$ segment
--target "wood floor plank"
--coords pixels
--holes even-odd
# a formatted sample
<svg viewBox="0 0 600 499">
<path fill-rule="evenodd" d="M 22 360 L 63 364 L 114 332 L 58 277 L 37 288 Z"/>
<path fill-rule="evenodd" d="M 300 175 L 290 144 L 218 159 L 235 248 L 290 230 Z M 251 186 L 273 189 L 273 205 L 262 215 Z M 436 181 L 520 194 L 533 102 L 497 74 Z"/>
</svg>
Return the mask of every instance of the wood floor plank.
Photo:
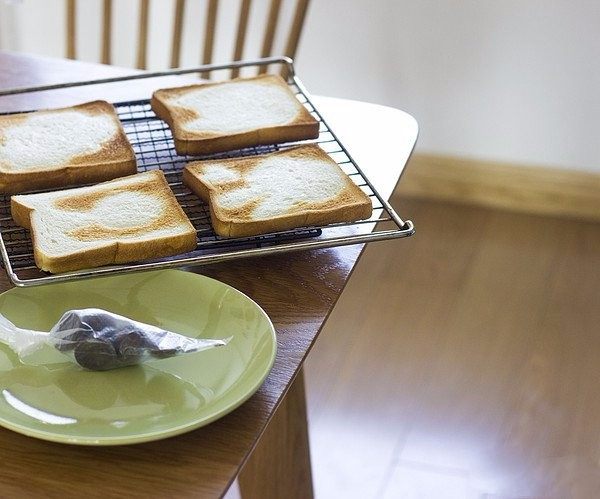
<svg viewBox="0 0 600 499">
<path fill-rule="evenodd" d="M 431 466 L 451 467 L 473 477 L 469 482 L 492 480 L 497 476 L 497 465 L 489 467 L 485 464 L 501 436 L 508 408 L 519 395 L 519 373 L 538 340 L 540 319 L 548 297 L 548 287 L 559 248 L 556 243 L 561 228 L 549 220 L 511 216 L 503 213 L 494 213 L 486 229 L 480 250 L 470 264 L 469 275 L 458 295 L 455 308 L 446 319 L 443 339 L 436 347 L 435 356 L 429 360 L 429 379 L 425 389 L 415 396 L 420 400 L 420 409 L 413 420 L 409 437 L 403 440 L 403 446 L 397 458 L 398 462 L 423 463 Z M 497 493 L 496 489 L 477 493 Z"/>
<path fill-rule="evenodd" d="M 423 245 L 425 238 L 381 243 L 368 247 L 345 292 L 334 310 L 317 348 L 309 358 L 314 385 L 325 386 L 321 389 L 309 390 L 309 400 L 322 410 L 311 411 L 311 441 L 317 498 L 322 484 L 323 497 L 333 497 L 337 490 L 340 496 L 361 497 L 374 497 L 386 477 L 396 444 L 389 431 L 393 427 L 392 435 L 402 434 L 408 430 L 405 424 L 416 407 L 411 401 L 400 408 L 394 401 L 410 400 L 412 391 L 423 382 L 427 367 L 413 368 L 411 358 L 429 356 L 441 330 L 434 327 L 454 308 L 455 294 L 447 294 L 429 302 L 427 313 L 420 313 L 422 292 L 436 286 L 441 278 L 451 287 L 460 287 L 480 239 L 481 228 L 487 223 L 487 214 L 458 208 L 459 217 L 451 219 L 444 216 L 445 206 L 434 211 L 425 231 L 443 234 L 438 245 Z M 480 229 L 473 231 L 458 244 L 454 242 L 454 235 L 464 223 Z M 355 467 L 337 468 L 337 473 L 327 476 L 331 463 L 344 462 L 350 459 L 361 471 L 359 476 Z M 410 212 L 416 223 L 428 214 L 416 209 Z M 452 255 L 443 276 L 440 267 L 448 255 Z M 325 462 L 320 463 L 319 448 L 324 449 Z M 401 280 L 406 286 L 396 286 Z"/>
<path fill-rule="evenodd" d="M 438 202 L 410 200 L 401 202 L 402 213 L 409 213 L 417 226 L 415 238 L 369 245 L 309 358 L 306 371 L 316 497 L 402 497 L 437 486 L 442 490 L 494 497 L 600 497 L 600 224 L 517 214 Z"/>
</svg>

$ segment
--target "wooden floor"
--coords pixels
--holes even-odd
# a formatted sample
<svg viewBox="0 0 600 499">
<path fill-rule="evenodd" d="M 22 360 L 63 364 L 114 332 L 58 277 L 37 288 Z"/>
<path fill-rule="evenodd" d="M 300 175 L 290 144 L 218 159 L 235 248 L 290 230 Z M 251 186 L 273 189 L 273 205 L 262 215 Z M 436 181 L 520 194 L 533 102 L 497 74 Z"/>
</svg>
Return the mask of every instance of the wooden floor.
<svg viewBox="0 0 600 499">
<path fill-rule="evenodd" d="M 342 498 L 503 498 L 522 497 L 591 498 L 600 496 L 600 225 L 426 201 L 409 200 L 394 203 L 401 213 L 415 221 L 417 233 L 412 239 L 370 244 L 311 354 L 306 370 L 313 472 L 317 499 Z"/>
</svg>

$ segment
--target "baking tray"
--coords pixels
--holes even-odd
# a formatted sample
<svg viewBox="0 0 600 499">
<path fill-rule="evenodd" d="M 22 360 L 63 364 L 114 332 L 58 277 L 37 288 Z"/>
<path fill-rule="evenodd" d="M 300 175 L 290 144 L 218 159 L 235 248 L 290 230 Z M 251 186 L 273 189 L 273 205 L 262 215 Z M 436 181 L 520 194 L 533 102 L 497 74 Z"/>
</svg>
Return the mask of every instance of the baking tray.
<svg viewBox="0 0 600 499">
<path fill-rule="evenodd" d="M 158 168 L 162 169 L 177 199 L 197 230 L 198 240 L 197 248 L 189 253 L 155 260 L 108 266 L 54 275 L 40 271 L 35 265 L 30 232 L 15 224 L 10 215 L 10 196 L 0 196 L 0 250 L 3 266 L 12 282 L 19 287 L 32 286 L 112 274 L 215 263 L 241 258 L 275 254 L 299 250 L 322 248 L 406 237 L 415 233 L 412 221 L 401 219 L 388 202 L 382 198 L 332 131 L 312 102 L 308 93 L 295 72 L 292 60 L 285 57 L 273 57 L 263 59 L 150 73 L 141 73 L 136 75 L 70 83 L 11 89 L 0 91 L 0 97 L 10 95 L 167 76 L 230 70 L 237 68 L 276 69 L 286 75 L 289 86 L 298 99 L 320 123 L 319 139 L 274 145 L 256 147 L 203 156 L 181 156 L 176 153 L 171 133 L 166 123 L 156 117 L 150 107 L 149 99 L 114 103 L 121 121 L 135 151 L 140 172 Z M 188 161 L 210 158 L 238 157 L 262 154 L 307 143 L 317 143 L 371 199 L 373 204 L 373 215 L 368 220 L 302 228 L 252 237 L 236 238 L 224 238 L 216 235 L 211 227 L 208 206 L 188 189 L 181 181 L 182 169 Z"/>
</svg>

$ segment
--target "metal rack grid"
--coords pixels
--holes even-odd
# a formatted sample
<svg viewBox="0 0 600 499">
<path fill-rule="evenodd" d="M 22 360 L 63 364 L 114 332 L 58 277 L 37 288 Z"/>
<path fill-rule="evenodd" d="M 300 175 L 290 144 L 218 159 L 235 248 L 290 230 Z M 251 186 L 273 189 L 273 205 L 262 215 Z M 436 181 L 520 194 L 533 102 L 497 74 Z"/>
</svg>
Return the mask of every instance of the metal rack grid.
<svg viewBox="0 0 600 499">
<path fill-rule="evenodd" d="M 229 65 L 215 65 L 196 68 L 71 84 L 8 90 L 0 92 L 0 96 L 33 91 L 135 79 L 240 67 L 280 64 L 285 66 L 288 72 L 288 84 L 298 99 L 320 123 L 320 136 L 315 140 L 255 147 L 204 156 L 180 156 L 175 151 L 172 135 L 168 126 L 153 114 L 148 100 L 115 103 L 117 112 L 135 152 L 140 172 L 158 168 L 162 169 L 176 197 L 197 231 L 198 240 L 197 249 L 185 255 L 123 265 L 116 265 L 55 275 L 42 272 L 34 265 L 33 249 L 29 232 L 15 224 L 10 215 L 10 196 L 0 196 L 0 251 L 4 267 L 13 283 L 18 286 L 29 286 L 117 273 L 220 262 L 231 259 L 303 249 L 328 247 L 410 236 L 415 232 L 411 221 L 404 222 L 377 192 L 315 108 L 302 84 L 294 72 L 291 60 L 284 58 L 269 58 L 261 60 L 233 63 Z M 339 223 L 316 227 L 308 227 L 252 237 L 224 238 L 216 235 L 211 226 L 208 206 L 182 183 L 182 168 L 188 161 L 209 158 L 221 158 L 257 155 L 293 147 L 299 144 L 316 143 L 330 155 L 342 169 L 373 201 L 373 214 L 371 218 L 351 223 Z M 381 229 L 383 221 L 393 225 L 393 229 Z M 375 230 L 370 232 L 375 223 Z"/>
</svg>

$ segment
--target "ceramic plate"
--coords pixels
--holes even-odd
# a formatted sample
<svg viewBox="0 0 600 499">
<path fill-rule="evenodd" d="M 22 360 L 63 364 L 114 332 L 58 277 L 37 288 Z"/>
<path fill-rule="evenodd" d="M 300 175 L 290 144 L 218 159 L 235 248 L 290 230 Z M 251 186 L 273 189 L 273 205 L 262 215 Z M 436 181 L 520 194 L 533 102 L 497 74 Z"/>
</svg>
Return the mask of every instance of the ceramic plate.
<svg viewBox="0 0 600 499">
<path fill-rule="evenodd" d="M 263 382 L 273 364 L 276 348 L 274 328 L 264 311 L 248 297 L 231 287 L 209 278 L 184 271 L 168 270 L 78 281 L 30 288 L 14 288 L 0 295 L 0 312 L 20 327 L 48 331 L 66 310 L 91 307 L 101 308 L 189 336 L 211 338 L 233 337 L 227 346 L 136 366 L 103 372 L 84 371 L 77 365 L 56 360 L 54 351 L 42 352 L 40 362 L 49 361 L 44 365 L 24 365 L 6 345 L 0 345 L 0 425 L 29 436 L 63 443 L 93 445 L 110 445 L 140 443 L 172 436 L 206 425 L 236 408 L 253 394 Z"/>
</svg>

